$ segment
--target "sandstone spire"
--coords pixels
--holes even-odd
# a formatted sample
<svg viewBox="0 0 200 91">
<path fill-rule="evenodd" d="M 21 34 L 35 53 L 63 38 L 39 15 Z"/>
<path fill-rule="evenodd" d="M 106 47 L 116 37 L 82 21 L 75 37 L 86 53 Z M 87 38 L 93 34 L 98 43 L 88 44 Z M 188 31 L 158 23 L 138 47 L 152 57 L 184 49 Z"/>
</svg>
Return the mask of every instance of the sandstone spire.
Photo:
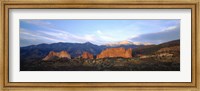
<svg viewBox="0 0 200 91">
<path fill-rule="evenodd" d="M 52 57 L 65 58 L 71 59 L 71 57 L 69 53 L 65 51 L 58 52 L 50 51 L 48 55 L 44 58 L 42 59 L 46 61 L 46 60 L 50 60 Z"/>
<path fill-rule="evenodd" d="M 87 52 L 83 52 L 82 57 L 82 58 L 87 59 L 93 59 L 93 55 L 92 54 Z"/>
</svg>

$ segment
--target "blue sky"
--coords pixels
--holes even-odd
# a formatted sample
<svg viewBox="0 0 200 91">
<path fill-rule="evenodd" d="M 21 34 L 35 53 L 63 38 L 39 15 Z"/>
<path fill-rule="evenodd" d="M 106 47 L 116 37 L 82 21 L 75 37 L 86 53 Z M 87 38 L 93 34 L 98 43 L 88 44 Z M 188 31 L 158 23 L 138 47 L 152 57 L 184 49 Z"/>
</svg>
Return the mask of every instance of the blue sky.
<svg viewBox="0 0 200 91">
<path fill-rule="evenodd" d="M 79 43 L 90 42 L 94 44 L 100 45 L 109 43 L 113 42 L 117 42 L 126 40 L 134 42 L 146 42 L 150 43 L 157 44 L 177 39 L 180 39 L 180 20 L 38 20 L 22 19 L 24 20 L 20 20 L 20 46 L 37 45 L 37 44 L 46 43 L 68 42 L 73 43 Z"/>
</svg>

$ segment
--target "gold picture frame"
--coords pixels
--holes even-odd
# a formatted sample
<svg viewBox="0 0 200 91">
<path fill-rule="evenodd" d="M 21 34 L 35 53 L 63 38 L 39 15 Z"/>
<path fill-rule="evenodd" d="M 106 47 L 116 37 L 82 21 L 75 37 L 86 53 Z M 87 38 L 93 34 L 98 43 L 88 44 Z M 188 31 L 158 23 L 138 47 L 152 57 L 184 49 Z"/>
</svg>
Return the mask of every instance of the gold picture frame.
<svg viewBox="0 0 200 91">
<path fill-rule="evenodd" d="M 3 0 L 5 1 L 1 1 L 1 21 L 2 19 L 1 26 L 1 33 L 0 41 L 1 39 L 0 48 L 1 50 L 0 55 L 1 53 L 0 59 L 1 57 L 0 64 L 0 76 L 1 74 L 0 83 L 0 90 L 11 91 L 32 90 L 36 91 L 45 90 L 53 90 L 51 89 L 60 90 L 97 90 L 95 91 L 104 90 L 108 90 L 112 91 L 121 90 L 147 90 L 158 91 L 162 90 L 177 91 L 199 91 L 200 89 L 200 63 L 198 54 L 199 50 L 200 49 L 198 45 L 199 35 L 199 5 L 200 1 L 196 0 L 192 1 L 125 1 L 121 0 L 119 1 L 111 0 L 93 1 L 87 0 L 89 1 L 59 1 L 55 2 L 51 1 L 39 1 L 41 0 L 35 1 L 11 1 Z M 99 83 L 97 82 L 87 82 L 75 83 L 77 82 L 70 83 L 42 82 L 33 82 L 35 83 L 27 82 L 9 82 L 8 62 L 9 56 L 8 57 L 9 46 L 8 42 L 9 40 L 8 36 L 9 32 L 9 21 L 8 23 L 9 18 L 8 13 L 9 15 L 9 9 L 16 9 L 14 8 L 23 9 L 42 9 L 51 8 L 49 9 L 55 8 L 59 9 L 64 8 L 89 8 L 102 9 L 100 8 L 109 9 L 109 8 L 116 9 L 129 9 L 133 8 L 138 9 L 138 8 L 143 9 L 182 9 L 186 8 L 192 10 L 192 66 L 192 82 L 163 82 L 165 83 L 159 82 L 125 82 L 127 83 L 121 82 L 114 83 L 108 82 Z"/>
</svg>

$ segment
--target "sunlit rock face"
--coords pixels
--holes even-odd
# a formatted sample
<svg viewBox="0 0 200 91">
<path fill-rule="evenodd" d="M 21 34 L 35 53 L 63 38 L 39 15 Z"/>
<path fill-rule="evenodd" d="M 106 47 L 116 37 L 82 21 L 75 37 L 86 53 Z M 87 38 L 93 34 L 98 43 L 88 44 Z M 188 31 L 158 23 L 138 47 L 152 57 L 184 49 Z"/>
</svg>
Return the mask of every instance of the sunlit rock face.
<svg viewBox="0 0 200 91">
<path fill-rule="evenodd" d="M 46 60 L 50 60 L 52 57 L 65 58 L 71 59 L 71 57 L 69 53 L 65 51 L 58 52 L 50 51 L 48 55 L 44 58 L 42 59 L 46 61 Z"/>
<path fill-rule="evenodd" d="M 124 56 L 126 58 L 132 58 L 132 48 L 130 48 L 126 50 Z"/>
<path fill-rule="evenodd" d="M 127 49 L 121 47 L 119 48 L 107 48 L 107 49 L 102 51 L 98 56 L 97 54 L 97 59 L 101 58 L 114 57 L 119 57 L 128 58 L 132 58 L 132 49 L 130 48 L 126 50 Z"/>
<path fill-rule="evenodd" d="M 82 57 L 84 59 L 93 59 L 93 54 L 92 54 L 88 52 L 83 52 Z"/>
</svg>

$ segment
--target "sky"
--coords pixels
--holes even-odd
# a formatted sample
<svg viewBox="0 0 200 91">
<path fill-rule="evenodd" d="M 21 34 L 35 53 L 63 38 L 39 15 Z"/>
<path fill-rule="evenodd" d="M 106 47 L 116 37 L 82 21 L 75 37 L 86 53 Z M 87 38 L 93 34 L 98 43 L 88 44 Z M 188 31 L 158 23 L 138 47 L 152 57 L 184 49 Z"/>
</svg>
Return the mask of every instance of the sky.
<svg viewBox="0 0 200 91">
<path fill-rule="evenodd" d="M 90 42 L 97 45 L 101 45 L 109 43 L 124 41 L 126 40 L 132 42 L 141 42 L 141 43 L 145 42 L 154 44 L 158 44 L 169 41 L 173 40 L 180 39 L 180 20 L 171 20 L 167 19 L 159 20 L 53 20 L 47 19 L 40 20 L 39 20 L 24 19 L 20 20 L 20 46 L 22 47 L 24 46 L 35 45 L 43 43 L 48 43 L 46 44 L 61 42 L 77 43 L 81 43 Z"/>
</svg>

